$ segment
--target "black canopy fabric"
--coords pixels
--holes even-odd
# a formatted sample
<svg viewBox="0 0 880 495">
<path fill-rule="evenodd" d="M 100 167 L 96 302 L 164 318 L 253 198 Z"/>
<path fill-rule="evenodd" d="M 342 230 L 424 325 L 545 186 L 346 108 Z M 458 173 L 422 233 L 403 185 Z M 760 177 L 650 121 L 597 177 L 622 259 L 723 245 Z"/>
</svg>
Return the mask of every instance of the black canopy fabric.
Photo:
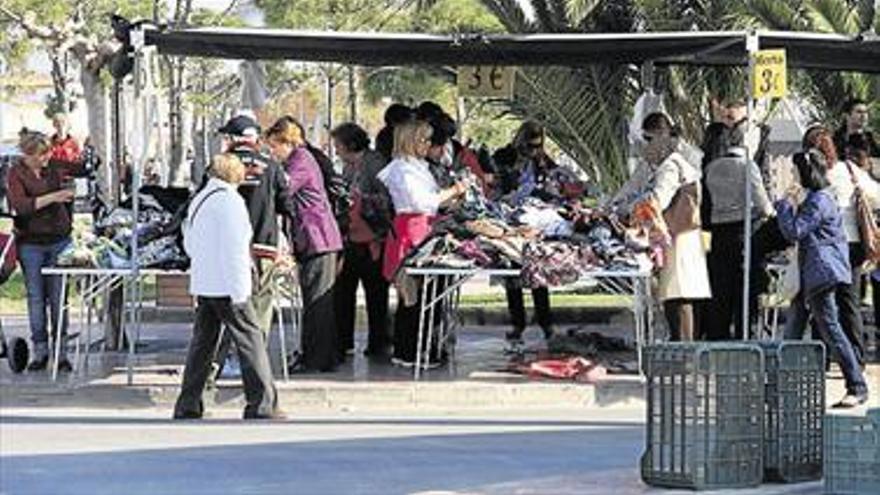
<svg viewBox="0 0 880 495">
<path fill-rule="evenodd" d="M 563 65 L 574 66 L 598 63 L 639 63 L 647 61 L 658 63 L 706 65 L 743 65 L 747 62 L 745 43 L 747 33 L 742 31 L 579 34 L 479 35 L 458 36 L 384 33 L 339 33 L 262 29 L 224 28 L 203 28 L 182 30 L 146 30 L 145 43 L 156 46 L 163 54 L 239 59 L 284 59 L 364 65 Z M 880 73 L 880 39 L 800 32 L 759 32 L 761 48 L 786 48 L 789 67 Z"/>
</svg>

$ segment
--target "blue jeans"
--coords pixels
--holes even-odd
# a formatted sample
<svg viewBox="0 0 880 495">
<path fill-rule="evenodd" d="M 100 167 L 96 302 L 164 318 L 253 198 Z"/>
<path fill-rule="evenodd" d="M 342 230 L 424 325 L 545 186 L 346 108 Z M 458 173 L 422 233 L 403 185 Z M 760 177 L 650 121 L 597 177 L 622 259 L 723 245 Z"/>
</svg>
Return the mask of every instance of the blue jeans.
<svg viewBox="0 0 880 495">
<path fill-rule="evenodd" d="M 861 394 L 867 392 L 867 385 L 858 362 L 852 345 L 849 341 L 840 323 L 837 303 L 835 297 L 835 288 L 831 287 L 816 293 L 810 297 L 810 311 L 821 335 L 828 348 L 837 359 L 845 378 L 847 392 L 851 394 Z"/>
<path fill-rule="evenodd" d="M 25 279 L 31 337 L 34 346 L 35 358 L 43 358 L 48 351 L 48 339 L 46 315 L 47 301 L 49 306 L 53 331 L 57 334 L 58 315 L 61 310 L 61 276 L 44 276 L 40 273 L 42 268 L 55 266 L 58 255 L 71 243 L 69 238 L 53 244 L 45 245 L 22 243 L 17 246 L 19 260 Z M 67 322 L 66 315 L 62 330 L 62 334 L 66 333 Z"/>
<path fill-rule="evenodd" d="M 786 317 L 786 322 L 784 332 L 784 339 L 789 340 L 803 340 L 809 318 L 809 315 L 804 298 L 803 292 L 799 292 L 791 301 Z"/>
</svg>

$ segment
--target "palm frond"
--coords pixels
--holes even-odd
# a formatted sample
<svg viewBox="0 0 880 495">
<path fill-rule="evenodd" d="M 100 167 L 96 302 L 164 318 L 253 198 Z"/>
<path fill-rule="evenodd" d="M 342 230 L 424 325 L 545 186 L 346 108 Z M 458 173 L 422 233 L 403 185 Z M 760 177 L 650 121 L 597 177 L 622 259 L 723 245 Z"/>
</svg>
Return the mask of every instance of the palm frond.
<svg viewBox="0 0 880 495">
<path fill-rule="evenodd" d="M 633 103 L 634 95 L 625 89 L 632 86 L 626 82 L 634 76 L 633 69 L 627 67 L 597 66 L 581 68 L 554 67 L 547 69 L 525 69 L 518 72 L 515 100 L 511 103 L 511 110 L 520 117 L 537 119 L 545 123 L 548 134 L 571 158 L 577 162 L 603 190 L 612 190 L 620 185 L 627 177 L 624 144 L 624 126 L 626 119 L 626 109 Z"/>
<path fill-rule="evenodd" d="M 847 2 L 839 0 L 813 0 L 805 4 L 807 16 L 810 19 L 813 30 L 822 32 L 846 34 L 858 34 L 860 26 L 858 9 L 851 7 Z"/>
<path fill-rule="evenodd" d="M 534 26 L 526 14 L 517 0 L 479 0 L 504 26 L 510 32 L 519 33 L 530 32 L 534 31 Z"/>
<path fill-rule="evenodd" d="M 859 32 L 869 32 L 874 28 L 875 22 L 880 21 L 877 17 L 877 5 L 874 0 L 859 0 L 857 6 L 859 18 Z"/>
<path fill-rule="evenodd" d="M 540 32 L 553 32 L 557 31 L 556 23 L 549 4 L 548 5 L 548 0 L 531 0 L 531 3 Z"/>
<path fill-rule="evenodd" d="M 585 20 L 591 15 L 600 4 L 602 0 L 567 0 L 566 14 L 569 21 L 572 26 L 581 26 Z"/>
<path fill-rule="evenodd" d="M 743 5 L 739 18 L 742 23 L 742 27 L 756 28 L 761 27 L 768 27 L 775 30 L 797 30 L 803 28 L 805 21 L 802 15 L 798 10 L 800 2 L 773 0 L 750 0 Z"/>
</svg>

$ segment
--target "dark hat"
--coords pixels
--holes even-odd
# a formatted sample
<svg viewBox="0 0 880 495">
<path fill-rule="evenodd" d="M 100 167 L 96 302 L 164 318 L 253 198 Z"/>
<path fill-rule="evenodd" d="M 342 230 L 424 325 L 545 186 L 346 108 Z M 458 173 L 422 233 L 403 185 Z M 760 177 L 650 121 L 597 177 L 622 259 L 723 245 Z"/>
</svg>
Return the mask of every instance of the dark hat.
<svg viewBox="0 0 880 495">
<path fill-rule="evenodd" d="M 238 115 L 229 120 L 225 125 L 218 130 L 219 133 L 232 136 L 249 137 L 259 137 L 261 130 L 259 125 L 252 117 L 245 115 Z"/>
</svg>

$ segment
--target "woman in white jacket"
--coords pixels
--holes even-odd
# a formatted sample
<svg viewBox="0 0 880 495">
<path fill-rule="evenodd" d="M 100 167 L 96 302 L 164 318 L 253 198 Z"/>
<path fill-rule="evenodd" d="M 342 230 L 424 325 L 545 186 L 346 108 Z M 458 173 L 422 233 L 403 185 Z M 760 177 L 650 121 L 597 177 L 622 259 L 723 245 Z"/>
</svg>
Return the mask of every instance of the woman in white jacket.
<svg viewBox="0 0 880 495">
<path fill-rule="evenodd" d="M 705 251 L 699 227 L 675 234 L 670 241 L 670 247 L 666 253 L 664 265 L 659 273 L 658 296 L 663 303 L 671 334 L 672 340 L 693 340 L 698 334 L 694 303 L 698 300 L 711 298 Z M 700 170 L 678 151 L 680 143 L 674 132 L 672 123 L 666 115 L 661 113 L 651 113 L 642 121 L 643 137 L 646 142 L 643 155 L 648 172 L 634 175 L 631 184 L 624 185 L 623 190 L 640 189 L 642 197 L 648 196 L 662 211 L 669 207 L 680 188 L 700 181 Z"/>
</svg>

